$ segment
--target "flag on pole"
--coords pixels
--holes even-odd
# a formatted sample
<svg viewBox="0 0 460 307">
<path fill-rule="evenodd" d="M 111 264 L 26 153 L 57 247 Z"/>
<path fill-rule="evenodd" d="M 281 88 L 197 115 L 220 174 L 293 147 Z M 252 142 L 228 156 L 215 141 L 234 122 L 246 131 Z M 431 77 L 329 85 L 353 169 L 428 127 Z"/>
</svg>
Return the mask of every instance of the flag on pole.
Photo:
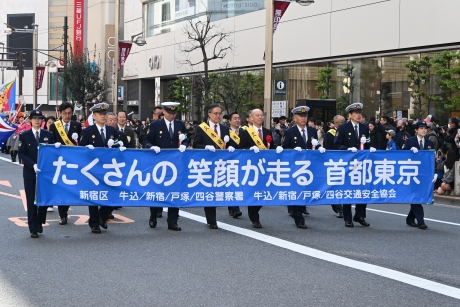
<svg viewBox="0 0 460 307">
<path fill-rule="evenodd" d="M 17 128 L 17 126 L 16 126 L 7 120 L 6 119 L 4 116 L 5 115 L 0 114 L 0 145 L 1 145 L 8 140 L 8 139 L 14 132 Z"/>
<path fill-rule="evenodd" d="M 15 80 L 8 83 L 2 84 L 0 86 L 0 112 L 8 111 L 12 111 L 16 109 L 16 84 Z"/>
</svg>

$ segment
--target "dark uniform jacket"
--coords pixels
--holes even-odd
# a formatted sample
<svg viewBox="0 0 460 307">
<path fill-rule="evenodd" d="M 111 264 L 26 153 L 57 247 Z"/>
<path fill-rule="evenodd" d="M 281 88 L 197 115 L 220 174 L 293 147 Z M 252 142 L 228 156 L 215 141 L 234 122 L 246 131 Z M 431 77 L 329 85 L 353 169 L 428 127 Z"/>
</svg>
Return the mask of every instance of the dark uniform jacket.
<svg viewBox="0 0 460 307">
<path fill-rule="evenodd" d="M 211 145 L 216 147 L 217 148 L 218 148 L 216 143 L 205 133 L 201 127 L 197 126 L 196 129 L 195 135 L 194 137 L 193 148 L 204 149 L 207 145 Z M 228 135 L 230 139 L 226 147 L 232 146 L 236 149 L 241 147 L 233 141 L 230 137 L 229 127 L 225 126 L 226 125 L 219 124 L 220 130 L 220 138 L 224 141 L 224 137 Z M 213 127 L 210 127 L 212 131 L 214 131 Z M 240 141 L 240 146 L 241 144 L 241 140 Z M 241 135 L 239 135 L 240 137 L 241 138 Z"/>
<path fill-rule="evenodd" d="M 126 141 L 127 141 L 125 144 L 125 140 L 121 139 L 124 143 L 124 147 L 131 148 L 136 148 L 136 144 L 135 133 L 131 127 L 126 126 L 123 128 L 123 132 L 121 132 L 121 130 L 117 129 L 126 137 Z M 118 126 L 117 128 L 119 128 Z"/>
<path fill-rule="evenodd" d="M 82 132 L 82 127 L 80 122 L 75 121 L 71 120 L 69 123 L 69 130 L 67 134 L 69 140 L 73 142 L 72 136 L 73 132 L 78 134 L 78 138 L 79 140 Z M 55 142 L 57 142 L 62 143 L 64 146 L 65 144 L 58 132 L 56 128 L 54 122 L 50 127 L 50 132 L 53 133 Z M 65 131 L 65 126 L 64 122 L 61 121 L 62 124 Z"/>
<path fill-rule="evenodd" d="M 157 146 L 161 148 L 179 148 L 179 133 L 182 134 L 187 135 L 185 125 L 182 121 L 174 120 L 173 135 L 172 140 L 169 133 L 169 128 L 166 124 L 165 120 L 164 119 L 160 120 L 154 121 L 150 124 L 147 136 L 144 139 L 144 148 L 150 148 L 153 146 Z M 189 140 L 185 139 L 181 144 L 182 145 L 188 146 Z"/>
<path fill-rule="evenodd" d="M 20 134 L 19 139 L 18 151 L 19 157 L 23 160 L 24 164 L 23 171 L 23 175 L 24 179 L 36 179 L 36 174 L 33 168 L 33 164 L 37 164 L 38 158 L 38 147 L 39 145 L 36 140 L 32 129 L 31 129 Z M 54 137 L 52 133 L 46 130 L 40 129 L 40 138 L 39 142 L 47 144 L 54 144 Z"/>
<path fill-rule="evenodd" d="M 414 147 L 420 150 L 433 150 L 435 149 L 434 144 L 433 142 L 426 138 L 425 137 L 423 142 L 424 144 L 424 148 L 420 148 L 419 140 L 418 140 L 417 136 L 413 136 L 415 137 L 411 137 L 406 140 L 402 148 L 404 150 L 409 150 L 413 147 Z"/>
<path fill-rule="evenodd" d="M 118 140 L 118 131 L 114 128 L 110 126 L 105 125 L 105 143 L 103 142 L 99 127 L 95 124 L 84 128 L 81 135 L 80 141 L 78 145 L 81 146 L 92 145 L 95 147 L 108 147 L 107 142 L 111 139 L 113 139 L 115 143 Z M 115 145 L 112 147 L 116 147 L 116 143 Z"/>
<path fill-rule="evenodd" d="M 246 129 L 240 136 L 241 139 L 239 148 L 242 149 L 248 149 L 256 145 Z M 262 127 L 262 133 L 263 137 L 262 140 L 265 146 L 267 147 L 267 142 L 266 137 L 269 135 L 272 139 L 270 143 L 270 149 L 275 149 L 274 143 L 273 142 L 273 138 L 271 130 L 268 129 L 264 127 Z M 257 134 L 257 129 L 254 127 L 256 131 Z"/>
<path fill-rule="evenodd" d="M 360 140 L 363 135 L 369 140 L 369 128 L 365 125 L 360 123 L 358 124 L 359 134 L 359 138 L 357 138 L 352 122 L 350 121 L 339 126 L 335 140 L 334 145 L 335 149 L 340 150 L 346 150 L 349 148 L 354 147 L 359 150 L 361 144 Z M 370 144 L 365 142 L 364 147 L 366 149 L 370 149 Z"/>
<path fill-rule="evenodd" d="M 334 148 L 334 142 L 337 131 L 337 129 L 335 128 L 331 128 L 325 135 L 323 141 L 323 147 L 328 150 L 333 150 Z"/>
<path fill-rule="evenodd" d="M 301 147 L 303 149 L 312 149 L 312 138 L 318 140 L 317 130 L 311 127 L 306 126 L 306 134 L 307 142 L 306 144 L 299 129 L 296 125 L 284 131 L 284 141 L 282 145 L 283 149 L 293 149 L 297 147 Z M 319 143 L 317 147 L 321 146 Z"/>
</svg>

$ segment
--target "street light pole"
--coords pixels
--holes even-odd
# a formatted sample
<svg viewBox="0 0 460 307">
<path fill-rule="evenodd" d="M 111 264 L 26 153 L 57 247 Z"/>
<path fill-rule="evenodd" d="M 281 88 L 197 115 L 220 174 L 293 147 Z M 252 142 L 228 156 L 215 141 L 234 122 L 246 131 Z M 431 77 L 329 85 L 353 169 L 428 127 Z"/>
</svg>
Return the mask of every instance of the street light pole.
<svg viewBox="0 0 460 307">
<path fill-rule="evenodd" d="M 1 69 L 2 73 L 2 83 L 0 84 L 4 84 L 4 68 L 2 65 Z M 2 61 L 4 58 L 4 44 L 5 43 L 1 42 L 0 43 L 2 46 Z"/>
<path fill-rule="evenodd" d="M 37 105 L 37 95 L 36 82 L 37 72 L 36 68 L 38 61 L 38 50 L 37 52 L 38 46 L 38 24 L 31 24 L 34 28 L 33 33 L 34 37 L 33 42 L 33 52 L 34 50 L 33 57 L 33 62 L 32 66 L 33 72 L 33 109 L 35 109 Z"/>
<path fill-rule="evenodd" d="M 113 79 L 112 94 L 113 112 L 117 114 L 118 98 L 117 92 L 118 70 L 119 47 L 119 30 L 119 12 L 120 0 L 116 0 L 115 3 L 115 8 L 114 37 L 114 48 L 113 69 L 113 73 L 112 75 Z"/>
</svg>

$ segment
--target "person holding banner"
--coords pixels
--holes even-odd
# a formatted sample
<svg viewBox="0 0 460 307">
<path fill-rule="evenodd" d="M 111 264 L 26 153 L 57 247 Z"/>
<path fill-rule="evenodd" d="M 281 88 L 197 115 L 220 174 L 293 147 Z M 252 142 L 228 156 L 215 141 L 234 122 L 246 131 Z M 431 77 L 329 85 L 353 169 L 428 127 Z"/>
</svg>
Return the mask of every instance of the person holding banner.
<svg viewBox="0 0 460 307">
<path fill-rule="evenodd" d="M 208 110 L 208 117 L 209 121 L 201 123 L 196 129 L 193 148 L 202 149 L 207 149 L 214 153 L 216 149 L 227 149 L 232 152 L 239 147 L 237 143 L 230 136 L 230 132 L 228 127 L 220 124 L 222 114 L 222 110 L 221 106 L 217 104 L 212 104 Z M 204 207 L 207 223 L 210 229 L 218 229 L 216 218 L 216 207 Z M 233 212 L 233 217 L 238 217 L 242 215 L 238 207 L 231 207 Z"/>
<path fill-rule="evenodd" d="M 43 233 L 43 227 L 42 225 L 46 223 L 47 206 L 37 207 L 35 204 L 36 182 L 36 174 L 40 171 L 37 166 L 38 156 L 38 148 L 40 143 L 54 144 L 54 139 L 53 134 L 40 128 L 44 117 L 41 110 L 36 109 L 31 111 L 29 118 L 32 125 L 31 129 L 24 132 L 19 135 L 18 150 L 20 159 L 24 162 L 23 172 L 24 184 L 27 205 L 28 225 L 31 238 L 39 238 L 38 233 Z"/>
<path fill-rule="evenodd" d="M 151 149 L 158 153 L 163 149 L 178 149 L 183 153 L 188 145 L 189 140 L 185 138 L 186 134 L 185 124 L 181 121 L 175 119 L 180 103 L 174 102 L 162 102 L 164 118 L 160 120 L 153 121 L 149 127 L 148 133 L 144 140 L 144 147 Z M 177 223 L 179 216 L 179 208 L 170 207 L 168 210 L 168 216 L 167 220 L 168 226 L 168 230 L 181 231 L 181 227 L 179 227 Z M 157 224 L 157 217 L 161 217 L 162 207 L 150 207 L 149 228 L 156 228 Z"/>
<path fill-rule="evenodd" d="M 262 126 L 264 121 L 264 116 L 263 112 L 259 109 L 254 109 L 251 113 L 251 117 L 252 125 L 241 134 L 240 149 L 250 149 L 257 153 L 261 150 L 274 149 L 273 139 L 272 135 L 271 130 L 266 128 Z M 262 228 L 259 217 L 259 212 L 262 206 L 248 206 L 248 214 L 254 228 Z M 280 145 L 279 147 L 275 148 L 277 153 L 281 153 L 283 149 Z"/>
<path fill-rule="evenodd" d="M 435 150 L 434 143 L 425 137 L 427 133 L 427 123 L 423 121 L 419 120 L 415 125 L 415 136 L 408 138 L 405 142 L 403 146 L 402 150 L 412 150 L 414 153 L 418 153 L 418 150 Z M 424 212 L 423 208 L 421 204 L 410 204 L 411 208 L 406 219 L 406 225 L 413 227 L 417 227 L 424 230 L 428 228 L 424 221 Z M 437 173 L 434 176 L 433 182 L 436 182 L 437 178 Z M 418 221 L 415 224 L 415 218 Z"/>
<path fill-rule="evenodd" d="M 376 152 L 375 148 L 371 147 L 367 141 L 369 138 L 369 128 L 365 125 L 361 123 L 361 115 L 363 107 L 363 104 L 358 102 L 350 105 L 346 108 L 346 112 L 348 112 L 350 121 L 339 126 L 334 143 L 335 149 L 340 150 L 348 150 L 354 153 L 358 150 L 370 149 L 370 152 Z M 357 222 L 363 226 L 371 226 L 365 219 L 366 217 L 366 204 L 356 204 L 354 217 L 352 218 L 351 204 L 343 204 L 343 214 L 346 227 L 354 227 L 353 222 Z"/>
<path fill-rule="evenodd" d="M 63 102 L 59 107 L 59 113 L 61 120 L 56 121 L 51 125 L 49 130 L 53 135 L 55 140 L 58 147 L 63 144 L 67 146 L 73 146 L 77 145 L 78 139 L 81 137 L 82 127 L 80 122 L 71 120 L 72 115 L 74 110 L 74 105 L 68 102 Z M 58 206 L 58 210 L 60 218 L 59 225 L 66 225 L 67 223 L 69 206 Z"/>
<path fill-rule="evenodd" d="M 94 124 L 85 128 L 82 132 L 78 146 L 85 146 L 91 150 L 97 147 L 111 147 L 118 136 L 117 130 L 115 128 L 106 125 L 108 105 L 107 103 L 99 103 L 90 108 L 93 113 Z M 88 222 L 92 233 L 98 234 L 102 233 L 100 227 L 106 229 L 108 228 L 107 221 L 108 215 L 111 211 L 111 207 L 107 206 L 101 206 L 100 209 L 96 206 L 88 206 L 90 218 Z M 127 148 L 120 145 L 119 150 L 123 151 Z"/>
<path fill-rule="evenodd" d="M 229 134 L 230 132 L 230 137 L 236 144 L 239 148 L 240 140 L 240 136 L 244 130 L 244 129 L 240 127 L 241 121 L 241 120 L 240 116 L 238 112 L 234 112 L 229 115 L 229 123 L 230 127 Z M 243 214 L 240 210 L 239 206 L 229 206 L 228 209 L 229 213 L 233 218 L 237 218 L 241 216 Z"/>
</svg>

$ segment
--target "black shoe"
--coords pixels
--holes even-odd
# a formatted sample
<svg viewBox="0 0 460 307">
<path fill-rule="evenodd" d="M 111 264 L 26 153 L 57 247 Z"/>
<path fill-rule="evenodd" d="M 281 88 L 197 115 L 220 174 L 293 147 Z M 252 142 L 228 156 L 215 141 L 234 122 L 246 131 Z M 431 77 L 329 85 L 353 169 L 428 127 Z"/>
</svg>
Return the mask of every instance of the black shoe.
<svg viewBox="0 0 460 307">
<path fill-rule="evenodd" d="M 63 217 L 65 218 L 61 218 L 59 222 L 59 225 L 66 225 L 67 223 L 67 217 Z"/>
<path fill-rule="evenodd" d="M 343 218 L 343 213 L 341 212 L 337 212 L 336 217 L 339 218 Z"/>
<path fill-rule="evenodd" d="M 163 216 L 162 215 L 162 211 L 158 212 L 157 211 L 156 217 L 158 218 L 162 218 Z"/>
<path fill-rule="evenodd" d="M 289 217 L 290 216 L 292 216 L 293 212 L 292 210 L 288 210 Z"/>
<path fill-rule="evenodd" d="M 181 228 L 176 224 L 168 224 L 168 230 L 181 231 Z"/>
<path fill-rule="evenodd" d="M 229 215 L 232 216 L 233 216 L 234 212 L 235 211 L 229 210 Z"/>
<path fill-rule="evenodd" d="M 363 226 L 370 226 L 370 224 L 366 222 L 366 220 L 364 218 L 360 217 L 354 217 L 353 220 L 355 222 L 357 222 Z"/>
<path fill-rule="evenodd" d="M 297 228 L 306 229 L 307 229 L 307 225 L 304 223 L 298 223 L 300 224 L 296 224 Z"/>
<path fill-rule="evenodd" d="M 209 224 L 209 228 L 212 229 L 218 229 L 218 227 L 216 223 L 212 223 L 214 224 Z"/>
<path fill-rule="evenodd" d="M 157 224 L 157 220 L 156 217 L 154 218 L 151 217 L 149 221 L 149 227 L 152 228 L 156 228 Z"/>
<path fill-rule="evenodd" d="M 260 222 L 258 220 L 257 222 L 253 222 L 252 224 L 253 228 L 262 228 L 262 226 Z"/>
<path fill-rule="evenodd" d="M 409 221 L 411 222 L 407 221 L 406 220 L 406 224 L 411 227 L 418 227 L 418 225 L 413 221 Z"/>
<path fill-rule="evenodd" d="M 96 226 L 91 228 L 91 232 L 97 234 L 101 234 L 101 230 L 99 226 Z"/>
<path fill-rule="evenodd" d="M 426 224 L 422 224 L 418 225 L 419 230 L 420 229 L 424 229 L 423 230 L 428 228 Z"/>
<path fill-rule="evenodd" d="M 40 225 L 38 225 L 37 229 L 38 233 L 43 233 L 43 227 L 40 223 Z"/>
<path fill-rule="evenodd" d="M 304 209 L 302 212 L 302 214 L 306 215 L 310 215 L 310 214 L 307 209 Z"/>
<path fill-rule="evenodd" d="M 108 214 L 107 219 L 113 219 L 111 220 L 115 219 L 114 215 L 112 214 Z"/>
<path fill-rule="evenodd" d="M 35 233 L 30 233 L 31 238 L 39 238 L 38 233 L 37 233 L 33 232 Z"/>
<path fill-rule="evenodd" d="M 354 227 L 354 226 L 353 222 L 349 221 L 345 221 L 345 226 L 348 227 Z"/>
<path fill-rule="evenodd" d="M 242 216 L 242 212 L 240 211 L 234 211 L 232 216 L 234 217 L 232 218 L 236 218 L 235 219 L 241 216 Z"/>
<path fill-rule="evenodd" d="M 100 226 L 105 229 L 107 229 L 108 228 L 107 221 L 105 221 L 101 219 L 100 220 Z"/>
</svg>

